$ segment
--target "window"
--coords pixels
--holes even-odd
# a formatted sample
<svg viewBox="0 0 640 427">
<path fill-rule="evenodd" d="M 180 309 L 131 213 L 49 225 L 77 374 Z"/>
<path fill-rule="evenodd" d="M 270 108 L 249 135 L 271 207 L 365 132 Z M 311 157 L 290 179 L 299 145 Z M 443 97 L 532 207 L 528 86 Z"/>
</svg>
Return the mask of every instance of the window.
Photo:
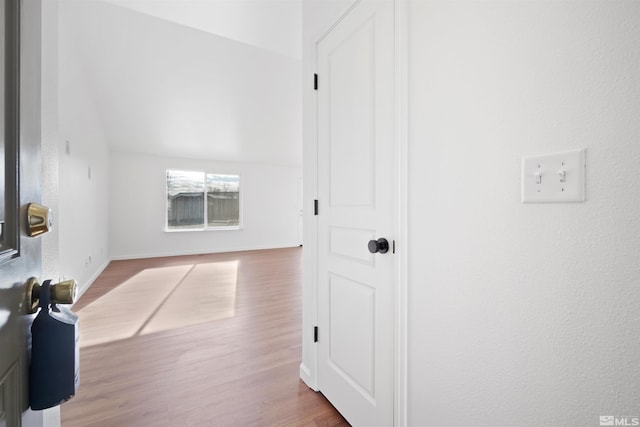
<svg viewBox="0 0 640 427">
<path fill-rule="evenodd" d="M 173 230 L 239 228 L 240 224 L 240 199 L 239 195 L 240 179 L 239 175 L 227 175 L 189 171 L 167 170 L 167 230 Z"/>
</svg>

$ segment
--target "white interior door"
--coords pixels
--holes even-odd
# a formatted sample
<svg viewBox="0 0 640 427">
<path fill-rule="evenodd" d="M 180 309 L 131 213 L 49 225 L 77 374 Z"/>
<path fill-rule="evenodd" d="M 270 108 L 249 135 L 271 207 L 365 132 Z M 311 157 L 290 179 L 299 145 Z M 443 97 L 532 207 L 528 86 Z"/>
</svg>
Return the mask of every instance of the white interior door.
<svg viewBox="0 0 640 427">
<path fill-rule="evenodd" d="M 317 45 L 318 79 L 318 324 L 318 385 L 320 390 L 353 426 L 393 426 L 394 354 L 394 265 L 393 244 L 396 171 L 394 165 L 394 22 L 392 1 L 363 0 L 350 10 Z M 370 253 L 368 242 L 387 237 L 390 247 L 387 253 Z"/>
</svg>

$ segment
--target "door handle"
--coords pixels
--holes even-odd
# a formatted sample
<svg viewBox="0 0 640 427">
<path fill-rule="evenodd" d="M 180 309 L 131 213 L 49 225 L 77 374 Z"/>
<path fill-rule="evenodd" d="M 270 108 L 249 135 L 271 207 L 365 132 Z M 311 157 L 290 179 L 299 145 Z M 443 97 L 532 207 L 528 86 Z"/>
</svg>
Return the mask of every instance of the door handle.
<svg viewBox="0 0 640 427">
<path fill-rule="evenodd" d="M 50 299 L 52 304 L 72 304 L 76 301 L 77 295 L 77 283 L 75 280 L 71 279 L 54 284 L 50 286 Z M 29 314 L 37 313 L 40 303 L 40 291 L 41 285 L 35 277 L 31 277 L 25 284 L 26 288 L 26 296 L 27 310 Z"/>
<path fill-rule="evenodd" d="M 370 240 L 368 243 L 368 249 L 370 253 L 375 254 L 373 253 L 378 253 L 383 254 L 388 252 L 389 248 L 389 244 L 386 238 L 380 238 L 376 240 Z"/>
</svg>

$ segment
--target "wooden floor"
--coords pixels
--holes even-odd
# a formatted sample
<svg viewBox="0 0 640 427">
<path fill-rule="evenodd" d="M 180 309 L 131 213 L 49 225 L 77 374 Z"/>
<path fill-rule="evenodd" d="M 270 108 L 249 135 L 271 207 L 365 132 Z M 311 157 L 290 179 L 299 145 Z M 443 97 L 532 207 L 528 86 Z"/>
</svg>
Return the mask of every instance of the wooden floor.
<svg viewBox="0 0 640 427">
<path fill-rule="evenodd" d="M 61 407 L 63 427 L 86 426 L 349 426 L 321 394 L 314 392 L 298 379 L 301 357 L 301 264 L 302 248 L 285 249 L 112 262 L 74 307 L 81 321 L 81 358 L 80 387 L 76 396 Z"/>
</svg>

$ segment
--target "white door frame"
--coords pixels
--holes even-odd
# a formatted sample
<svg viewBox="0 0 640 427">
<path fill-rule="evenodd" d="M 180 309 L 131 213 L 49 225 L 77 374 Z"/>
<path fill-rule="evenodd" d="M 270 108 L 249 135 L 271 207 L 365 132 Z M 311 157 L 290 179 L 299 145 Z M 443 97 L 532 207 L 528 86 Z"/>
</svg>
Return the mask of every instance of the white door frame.
<svg viewBox="0 0 640 427">
<path fill-rule="evenodd" d="M 408 89 L 407 85 L 408 59 L 408 0 L 393 0 L 394 4 L 395 39 L 394 68 L 394 86 L 395 135 L 394 148 L 397 175 L 395 236 L 397 236 L 395 257 L 396 285 L 394 308 L 394 426 L 402 427 L 407 425 L 407 398 L 408 376 L 407 366 L 408 254 L 408 131 Z M 317 151 L 318 147 L 317 132 L 317 92 L 313 108 L 313 122 L 310 124 L 315 139 L 306 138 L 305 142 L 308 161 L 304 163 L 305 173 L 305 190 L 304 201 L 305 205 L 304 244 L 304 282 L 303 349 L 303 362 L 300 368 L 300 376 L 309 387 L 317 391 L 317 344 L 313 342 L 313 326 L 318 325 L 318 285 L 317 281 L 318 267 L 318 229 L 317 218 L 313 214 L 313 200 L 317 198 L 318 191 L 317 178 Z M 314 59 L 314 70 L 317 70 L 317 44 L 362 0 L 356 0 L 340 18 L 315 39 L 313 55 Z M 303 79 L 307 84 L 310 79 Z"/>
</svg>

